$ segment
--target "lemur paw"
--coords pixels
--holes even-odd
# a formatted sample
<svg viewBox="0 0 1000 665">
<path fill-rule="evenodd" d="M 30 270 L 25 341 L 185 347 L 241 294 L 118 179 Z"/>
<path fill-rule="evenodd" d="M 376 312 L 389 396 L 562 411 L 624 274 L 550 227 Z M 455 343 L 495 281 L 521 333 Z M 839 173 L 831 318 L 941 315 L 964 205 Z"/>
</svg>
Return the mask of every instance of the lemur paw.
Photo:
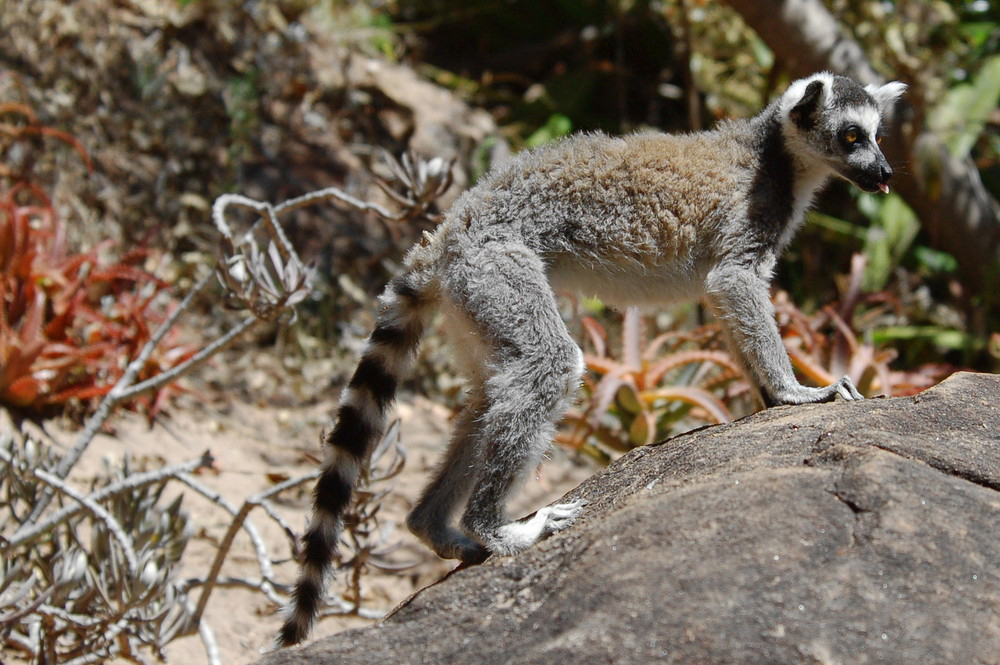
<svg viewBox="0 0 1000 665">
<path fill-rule="evenodd" d="M 586 501 L 579 499 L 571 502 L 560 504 L 556 504 L 540 510 L 539 513 L 546 511 L 546 521 L 543 530 L 543 534 L 550 534 L 567 528 L 575 522 L 583 511 Z"/>
<path fill-rule="evenodd" d="M 583 500 L 553 505 L 541 509 L 527 519 L 511 522 L 496 529 L 492 534 L 484 535 L 483 539 L 490 551 L 499 555 L 511 555 L 523 551 L 538 541 L 541 537 L 566 528 L 572 524 L 582 511 L 584 504 Z"/>
<path fill-rule="evenodd" d="M 845 375 L 833 385 L 835 385 L 837 389 L 837 393 L 844 399 L 848 401 L 860 400 L 864 399 L 863 395 L 858 391 L 850 377 Z"/>
<path fill-rule="evenodd" d="M 467 544 L 463 544 L 461 548 L 456 551 L 455 556 L 450 558 L 457 558 L 464 564 L 478 564 L 483 562 L 489 557 L 490 553 L 486 547 L 469 539 Z"/>
<path fill-rule="evenodd" d="M 489 551 L 485 546 L 454 528 L 447 528 L 430 531 L 426 531 L 411 524 L 411 531 L 429 545 L 434 552 L 443 559 L 457 559 L 465 563 L 471 564 L 482 563 L 489 555 Z"/>
<path fill-rule="evenodd" d="M 864 399 L 863 395 L 856 388 L 849 376 L 844 376 L 835 382 L 825 387 L 817 388 L 802 386 L 798 386 L 779 392 L 776 400 L 777 404 L 801 404 L 825 402 L 833 401 L 838 395 L 846 401 L 855 401 Z"/>
</svg>

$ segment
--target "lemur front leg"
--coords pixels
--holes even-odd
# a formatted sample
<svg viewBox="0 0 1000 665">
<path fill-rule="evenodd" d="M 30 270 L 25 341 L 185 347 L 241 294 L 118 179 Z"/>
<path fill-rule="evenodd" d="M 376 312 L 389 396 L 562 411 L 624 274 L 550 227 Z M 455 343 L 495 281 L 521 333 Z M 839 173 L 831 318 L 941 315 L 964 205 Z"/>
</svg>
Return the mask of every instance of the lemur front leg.
<svg viewBox="0 0 1000 665">
<path fill-rule="evenodd" d="M 847 375 L 828 386 L 816 388 L 801 385 L 796 378 L 789 358 L 781 340 L 769 294 L 769 284 L 756 270 L 740 266 L 731 267 L 720 265 L 711 271 L 706 282 L 706 298 L 709 308 L 722 325 L 731 352 L 741 360 L 766 406 L 832 401 L 838 394 L 846 400 L 864 399 Z"/>
</svg>

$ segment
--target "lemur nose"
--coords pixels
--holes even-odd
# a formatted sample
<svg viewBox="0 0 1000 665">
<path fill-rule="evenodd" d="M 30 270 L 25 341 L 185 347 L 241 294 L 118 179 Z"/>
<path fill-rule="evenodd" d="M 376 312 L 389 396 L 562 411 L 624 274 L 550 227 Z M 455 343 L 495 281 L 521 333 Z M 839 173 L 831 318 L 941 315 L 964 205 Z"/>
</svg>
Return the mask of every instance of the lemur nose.
<svg viewBox="0 0 1000 665">
<path fill-rule="evenodd" d="M 880 166 L 881 176 L 881 180 L 883 183 L 889 180 L 893 174 L 893 169 L 887 164 Z"/>
</svg>

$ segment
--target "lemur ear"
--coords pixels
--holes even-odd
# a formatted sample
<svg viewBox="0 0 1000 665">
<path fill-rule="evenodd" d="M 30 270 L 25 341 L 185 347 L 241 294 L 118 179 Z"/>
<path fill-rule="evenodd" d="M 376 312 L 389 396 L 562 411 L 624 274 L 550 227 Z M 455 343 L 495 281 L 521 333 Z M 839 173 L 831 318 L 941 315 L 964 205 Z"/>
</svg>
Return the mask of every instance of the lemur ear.
<svg viewBox="0 0 1000 665">
<path fill-rule="evenodd" d="M 789 117 L 798 128 L 807 131 L 812 129 L 815 125 L 818 112 L 822 107 L 824 84 L 822 80 L 814 80 L 807 85 L 804 92 L 799 100 L 789 112 Z"/>
<path fill-rule="evenodd" d="M 874 99 L 883 115 L 891 111 L 895 103 L 908 87 L 905 83 L 895 81 L 879 86 L 872 84 L 866 86 L 865 90 Z"/>
</svg>

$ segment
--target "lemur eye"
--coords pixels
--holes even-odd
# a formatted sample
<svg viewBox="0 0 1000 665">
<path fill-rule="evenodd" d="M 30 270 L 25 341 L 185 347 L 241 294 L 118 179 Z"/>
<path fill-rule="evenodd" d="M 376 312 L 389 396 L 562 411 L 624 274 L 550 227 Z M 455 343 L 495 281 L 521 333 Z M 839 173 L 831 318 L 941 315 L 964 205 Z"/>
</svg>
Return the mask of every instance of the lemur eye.
<svg viewBox="0 0 1000 665">
<path fill-rule="evenodd" d="M 879 135 L 877 136 L 876 137 L 876 144 L 880 146 L 882 146 L 881 145 L 883 141 L 883 136 Z"/>
<path fill-rule="evenodd" d="M 859 135 L 857 131 L 853 129 L 849 129 L 844 135 L 844 138 L 847 143 L 852 145 L 856 143 L 859 139 Z"/>
</svg>

